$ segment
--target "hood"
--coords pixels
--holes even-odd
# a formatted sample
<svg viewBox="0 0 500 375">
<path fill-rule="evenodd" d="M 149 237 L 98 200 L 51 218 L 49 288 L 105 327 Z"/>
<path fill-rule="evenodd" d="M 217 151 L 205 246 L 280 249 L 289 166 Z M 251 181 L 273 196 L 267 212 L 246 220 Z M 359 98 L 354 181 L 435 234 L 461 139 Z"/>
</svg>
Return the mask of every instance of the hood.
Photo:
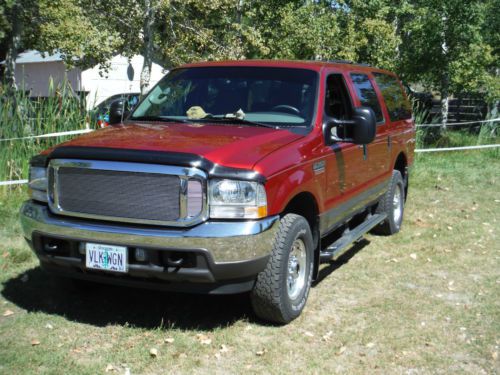
<svg viewBox="0 0 500 375">
<path fill-rule="evenodd" d="M 180 123 L 154 124 L 147 123 L 134 123 L 125 125 L 113 126 L 84 135 L 55 147 L 70 146 L 110 148 L 173 152 L 197 154 L 217 164 L 229 167 L 250 169 L 263 157 L 291 142 L 303 137 L 285 129 L 274 129 L 254 126 L 227 124 L 197 123 L 190 124 Z"/>
</svg>

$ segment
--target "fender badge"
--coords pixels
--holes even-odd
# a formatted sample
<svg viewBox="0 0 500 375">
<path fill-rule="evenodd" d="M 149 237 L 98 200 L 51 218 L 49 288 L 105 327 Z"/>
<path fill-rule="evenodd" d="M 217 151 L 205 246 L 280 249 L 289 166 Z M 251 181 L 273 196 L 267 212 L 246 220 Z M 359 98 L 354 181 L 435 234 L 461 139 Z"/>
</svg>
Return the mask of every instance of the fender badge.
<svg viewBox="0 0 500 375">
<path fill-rule="evenodd" d="M 315 162 L 312 167 L 315 174 L 316 175 L 323 173 L 325 170 L 325 164 L 326 164 L 325 160 L 320 160 L 322 161 Z"/>
</svg>

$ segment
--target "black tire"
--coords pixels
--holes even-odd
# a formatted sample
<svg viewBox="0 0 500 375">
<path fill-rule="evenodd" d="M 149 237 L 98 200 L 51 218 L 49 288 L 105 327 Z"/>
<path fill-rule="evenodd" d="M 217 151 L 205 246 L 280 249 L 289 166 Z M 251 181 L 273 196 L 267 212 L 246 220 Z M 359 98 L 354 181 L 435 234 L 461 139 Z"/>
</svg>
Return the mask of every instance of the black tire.
<svg viewBox="0 0 500 375">
<path fill-rule="evenodd" d="M 281 324 L 289 323 L 300 315 L 306 303 L 311 285 L 314 256 L 313 241 L 310 226 L 304 217 L 294 214 L 287 214 L 281 220 L 279 228 L 274 241 L 272 253 L 265 269 L 258 276 L 254 287 L 251 293 L 251 301 L 254 312 L 261 319 Z M 297 281 L 290 283 L 290 289 L 288 283 L 288 276 Z M 296 257 L 297 253 L 303 256 Z M 301 268 L 300 263 L 306 266 Z M 290 273 L 290 268 L 295 271 Z"/>
<path fill-rule="evenodd" d="M 404 214 L 405 198 L 405 185 L 401 173 L 397 170 L 393 170 L 392 177 L 389 186 L 385 194 L 380 199 L 376 211 L 377 214 L 387 213 L 387 218 L 381 223 L 372 229 L 371 233 L 382 235 L 391 235 L 400 231 Z M 399 189 L 399 200 L 400 212 L 397 213 L 395 202 L 394 204 L 395 194 Z"/>
</svg>

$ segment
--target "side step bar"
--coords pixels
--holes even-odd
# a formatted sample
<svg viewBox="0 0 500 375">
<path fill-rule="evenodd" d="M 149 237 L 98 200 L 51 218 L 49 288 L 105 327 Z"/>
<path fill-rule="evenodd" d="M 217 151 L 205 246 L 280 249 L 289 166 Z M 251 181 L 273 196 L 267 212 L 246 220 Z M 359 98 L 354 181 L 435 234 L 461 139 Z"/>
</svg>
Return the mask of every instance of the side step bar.
<svg viewBox="0 0 500 375">
<path fill-rule="evenodd" d="M 355 241 L 359 240 L 362 236 L 384 220 L 385 220 L 387 216 L 384 212 L 384 214 L 379 214 L 373 215 L 365 220 L 365 221 L 353 229 L 348 231 L 346 231 L 344 235 L 334 242 L 327 248 L 323 251 L 320 252 L 320 263 L 324 263 L 328 262 L 334 258 L 339 256 L 348 249 L 350 244 Z"/>
</svg>

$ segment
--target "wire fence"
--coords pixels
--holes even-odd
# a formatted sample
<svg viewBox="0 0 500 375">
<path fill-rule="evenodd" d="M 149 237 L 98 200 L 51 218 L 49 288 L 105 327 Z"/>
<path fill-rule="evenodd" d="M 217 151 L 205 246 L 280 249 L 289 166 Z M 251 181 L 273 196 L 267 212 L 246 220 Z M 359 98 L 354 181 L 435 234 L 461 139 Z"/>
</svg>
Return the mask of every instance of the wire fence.
<svg viewBox="0 0 500 375">
<path fill-rule="evenodd" d="M 93 129 L 90 129 L 87 123 L 87 128 L 85 129 L 70 131 L 59 132 L 37 135 L 22 137 L 8 138 L 4 139 L 0 138 L 0 142 L 19 140 L 33 139 L 42 138 L 46 138 L 71 135 L 76 135 L 88 133 L 93 131 Z M 465 125 L 489 123 L 496 122 L 500 121 L 500 116 L 499 118 L 484 120 L 464 122 L 448 123 L 447 122 L 446 127 L 451 126 L 458 126 Z M 422 124 L 416 124 L 415 127 L 439 127 L 444 126 L 440 123 L 426 123 Z"/>
<path fill-rule="evenodd" d="M 94 130 L 88 128 L 86 129 L 78 130 L 61 132 L 51 133 L 39 135 L 30 136 L 22 137 L 9 138 L 5 139 L 0 139 L 0 142 L 12 141 L 17 140 L 38 139 L 39 138 L 48 138 L 62 136 L 72 135 L 76 135 L 88 133 L 93 131 Z"/>
<path fill-rule="evenodd" d="M 487 123 L 496 122 L 500 121 L 500 116 L 499 118 L 484 120 L 480 120 L 464 122 L 446 123 L 445 127 L 452 126 L 459 126 L 475 124 L 479 123 L 480 124 Z M 445 126 L 441 123 L 427 123 L 425 124 L 417 124 L 414 126 L 419 127 L 438 127 Z"/>
<path fill-rule="evenodd" d="M 474 150 L 479 149 L 496 148 L 500 147 L 500 144 L 490 144 L 486 145 L 478 145 L 470 146 L 450 147 L 428 148 L 413 150 L 417 153 L 444 152 L 453 151 Z M 0 142 L 23 140 L 32 139 L 44 138 L 59 137 L 63 136 L 85 134 L 93 131 L 93 129 L 87 128 L 86 129 L 70 131 L 52 133 L 22 137 L 4 139 L 0 139 Z M 485 120 L 454 123 L 447 123 L 446 126 L 454 126 L 489 123 L 500 121 L 500 117 L 498 118 Z M 28 180 L 23 179 L 19 180 L 0 181 L 0 186 L 5 186 L 25 184 L 29 181 Z M 415 127 L 439 127 L 443 125 L 439 123 L 431 123 L 427 124 L 416 124 Z"/>
</svg>

